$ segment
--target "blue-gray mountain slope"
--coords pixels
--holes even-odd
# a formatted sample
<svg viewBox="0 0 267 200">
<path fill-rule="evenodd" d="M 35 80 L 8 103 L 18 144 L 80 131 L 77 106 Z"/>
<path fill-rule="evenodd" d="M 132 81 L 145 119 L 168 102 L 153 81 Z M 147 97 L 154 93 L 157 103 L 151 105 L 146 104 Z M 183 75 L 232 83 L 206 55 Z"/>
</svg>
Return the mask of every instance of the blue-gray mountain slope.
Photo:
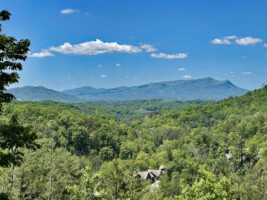
<svg viewBox="0 0 267 200">
<path fill-rule="evenodd" d="M 127 87 L 122 87 L 107 89 L 101 88 L 97 89 L 90 87 L 83 87 L 75 89 L 67 90 L 63 91 L 63 93 L 77 97 L 83 99 L 90 101 L 110 101 L 127 100 L 142 99 L 159 98 L 171 100 L 190 100 L 197 99 L 214 100 L 218 100 L 226 98 L 230 96 L 239 96 L 245 94 L 248 90 L 237 87 L 227 80 L 223 81 L 219 81 L 212 78 L 202 78 L 204 79 L 168 81 L 156 83 L 152 83 L 139 86 Z"/>
<path fill-rule="evenodd" d="M 81 102 L 85 100 L 80 99 L 77 97 L 53 90 L 45 88 L 46 87 L 37 86 L 39 87 L 29 86 L 24 86 L 26 87 L 14 88 L 10 89 L 6 92 L 13 94 L 17 99 L 18 100 L 30 101 L 34 101 L 49 100 L 55 101 L 72 103 L 73 102 Z"/>
</svg>

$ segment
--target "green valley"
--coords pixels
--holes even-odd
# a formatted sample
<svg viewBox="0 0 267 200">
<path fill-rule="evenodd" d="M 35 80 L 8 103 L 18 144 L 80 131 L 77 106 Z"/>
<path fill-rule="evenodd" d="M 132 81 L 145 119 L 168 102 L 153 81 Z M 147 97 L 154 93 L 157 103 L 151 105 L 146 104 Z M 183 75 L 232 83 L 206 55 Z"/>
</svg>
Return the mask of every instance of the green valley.
<svg viewBox="0 0 267 200">
<path fill-rule="evenodd" d="M 56 199 L 71 199 L 78 195 L 89 195 L 85 191 L 97 192 L 105 199 L 148 199 L 152 198 L 161 199 L 198 199 L 204 195 L 197 192 L 199 190 L 206 190 L 205 195 L 218 195 L 218 199 L 265 199 L 267 187 L 266 182 L 266 144 L 267 122 L 266 118 L 267 104 L 267 85 L 263 88 L 250 92 L 240 97 L 230 98 L 207 105 L 193 105 L 182 109 L 154 110 L 150 113 L 132 120 L 121 122 L 113 116 L 108 115 L 99 102 L 94 105 L 95 110 L 101 110 L 101 112 L 89 112 L 77 105 L 50 102 L 22 103 L 13 103 L 4 105 L 0 124 L 8 123 L 13 114 L 17 116 L 21 125 L 26 126 L 31 126 L 38 137 L 37 142 L 41 147 L 35 151 L 23 149 L 23 164 L 14 168 L 3 168 L 4 172 L 1 176 L 1 181 L 7 185 L 2 192 L 8 193 L 16 199 L 20 196 L 24 198 L 49 198 L 50 194 Z M 150 189 L 150 182 L 132 176 L 136 172 L 151 169 L 158 169 L 160 165 L 165 165 L 166 171 L 159 180 L 159 187 L 152 191 Z M 138 106 L 146 105 L 148 101 L 139 101 Z M 10 185 L 10 176 L 14 176 L 14 185 Z M 201 185 L 201 181 L 210 181 L 209 185 Z M 123 106 L 124 111 L 127 107 L 131 110 L 129 106 Z M 90 178 L 90 185 L 86 184 Z M 262 185 L 256 189 L 255 185 Z M 216 187 L 220 188 L 219 192 Z M 104 105 L 108 107 L 112 105 Z"/>
</svg>

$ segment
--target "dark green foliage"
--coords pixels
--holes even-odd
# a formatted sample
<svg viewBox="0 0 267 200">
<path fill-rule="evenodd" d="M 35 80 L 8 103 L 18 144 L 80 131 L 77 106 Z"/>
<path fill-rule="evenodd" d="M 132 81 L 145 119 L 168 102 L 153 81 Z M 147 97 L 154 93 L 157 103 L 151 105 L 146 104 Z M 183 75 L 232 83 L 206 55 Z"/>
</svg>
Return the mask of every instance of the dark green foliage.
<svg viewBox="0 0 267 200">
<path fill-rule="evenodd" d="M 6 89 L 10 84 L 18 82 L 19 74 L 15 71 L 22 70 L 22 64 L 16 60 L 25 61 L 29 50 L 30 41 L 26 39 L 18 41 L 13 37 L 7 36 L 1 33 L 0 38 L 0 112 L 2 107 L 2 103 L 7 103 L 14 99 L 14 95 L 5 92 Z M 12 116 L 9 125 L 1 124 L 0 125 L 0 166 L 9 166 L 10 164 L 17 165 L 21 163 L 23 153 L 19 149 L 24 147 L 31 149 L 35 149 L 38 145 L 33 141 L 38 137 L 32 132 L 30 127 L 26 127 L 19 125 L 18 121 L 16 116 Z M 0 12 L 0 21 L 10 20 L 9 19 L 11 15 L 8 11 L 4 10 Z"/>
<path fill-rule="evenodd" d="M 0 148 L 6 150 L 4 151 L 8 153 L 2 153 L 2 156 L 0 158 L 0 166 L 8 166 L 12 164 L 15 165 L 20 165 L 22 160 L 23 153 L 19 150 L 22 148 L 32 149 L 34 150 L 40 146 L 34 141 L 37 139 L 37 135 L 32 131 L 32 127 L 28 126 L 28 127 L 21 126 L 18 122 L 18 120 L 16 116 L 12 116 L 12 117 L 9 124 L 4 124 L 0 126 Z"/>
<path fill-rule="evenodd" d="M 22 40 L 18 41 L 13 37 L 7 36 L 3 34 L 0 34 L 0 107 L 3 102 L 10 102 L 14 97 L 13 95 L 4 92 L 6 89 L 10 84 L 18 82 L 19 76 L 17 72 L 15 71 L 22 70 L 22 64 L 19 62 L 15 62 L 19 60 L 25 61 L 27 57 L 28 56 L 26 56 L 29 50 L 30 41 L 26 39 L 27 40 Z M 4 21 L 9 20 L 9 19 L 11 15 L 8 11 L 4 10 L 0 12 L 0 21 Z M 0 29 L 0 33 L 2 30 L 1 25 Z"/>
<path fill-rule="evenodd" d="M 3 200 L 9 200 L 8 195 L 5 193 L 0 193 L 0 199 Z"/>
<path fill-rule="evenodd" d="M 32 132 L 32 128 L 29 126 L 24 126 L 20 125 L 16 116 L 17 115 L 13 115 L 10 120 L 9 124 L 0 123 L 0 175 L 2 175 L 2 167 L 7 167 L 12 166 L 12 172 L 9 178 L 10 180 L 10 187 L 13 188 L 14 184 L 14 170 L 15 166 L 19 166 L 21 163 L 24 155 L 22 151 L 23 148 L 36 150 L 35 149 L 40 146 L 35 142 L 37 135 Z M 13 37 L 0 34 L 0 113 L 2 110 L 2 104 L 11 102 L 15 97 L 11 94 L 5 92 L 7 87 L 11 84 L 18 82 L 19 76 L 17 72 L 18 71 L 22 70 L 22 65 L 19 61 L 25 61 L 29 50 L 30 41 L 26 39 L 18 41 Z M 9 199 L 9 196 L 7 194 L 7 185 L 0 181 L 0 186 L 2 191 L 0 191 L 0 199 Z M 0 21 L 5 21 L 10 19 L 11 14 L 6 10 L 0 11 Z M 2 26 L 0 23 L 0 33 L 2 30 Z"/>
</svg>

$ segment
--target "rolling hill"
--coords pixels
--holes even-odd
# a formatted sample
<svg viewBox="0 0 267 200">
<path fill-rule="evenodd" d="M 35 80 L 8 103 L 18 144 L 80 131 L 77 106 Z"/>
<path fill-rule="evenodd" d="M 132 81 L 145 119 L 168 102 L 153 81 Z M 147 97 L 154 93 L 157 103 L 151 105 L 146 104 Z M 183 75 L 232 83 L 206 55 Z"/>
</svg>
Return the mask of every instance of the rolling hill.
<svg viewBox="0 0 267 200">
<path fill-rule="evenodd" d="M 186 80 L 168 81 L 166 82 L 152 83 L 139 86 L 129 87 L 122 87 L 107 89 L 102 88 L 98 89 L 90 87 L 83 87 L 75 89 L 67 90 L 63 91 L 63 93 L 77 97 L 83 99 L 90 101 L 111 101 L 124 100 L 145 99 L 158 98 L 172 100 L 191 100 L 195 99 L 210 100 L 218 100 L 226 98 L 230 96 L 238 96 L 242 95 L 248 91 L 238 87 L 234 85 L 228 80 L 223 81 L 219 81 L 212 78 L 202 78 L 204 79 Z"/>
<path fill-rule="evenodd" d="M 7 90 L 7 92 L 12 94 L 18 99 L 16 100 L 33 101 L 50 100 L 54 101 L 65 102 L 80 102 L 85 101 L 77 97 L 59 92 L 54 90 L 48 89 L 44 87 L 38 86 L 39 87 L 30 86 L 27 86 L 19 88 L 14 88 Z"/>
</svg>

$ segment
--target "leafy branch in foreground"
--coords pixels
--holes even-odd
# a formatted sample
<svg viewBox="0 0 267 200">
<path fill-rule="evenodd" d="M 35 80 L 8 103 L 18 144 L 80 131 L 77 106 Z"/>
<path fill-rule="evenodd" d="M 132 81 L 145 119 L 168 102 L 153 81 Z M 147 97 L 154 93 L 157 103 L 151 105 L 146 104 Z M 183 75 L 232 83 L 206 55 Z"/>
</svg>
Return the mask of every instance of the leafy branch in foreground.
<svg viewBox="0 0 267 200">
<path fill-rule="evenodd" d="M 22 70 L 22 64 L 16 60 L 20 60 L 25 61 L 27 57 L 27 53 L 29 52 L 30 41 L 27 39 L 23 39 L 19 41 L 17 41 L 14 37 L 8 36 L 4 35 L 6 34 L 1 34 L 0 37 L 0 107 L 3 102 L 9 103 L 14 97 L 12 94 L 6 93 L 4 92 L 6 89 L 10 84 L 18 82 L 19 76 L 17 72 L 15 71 L 19 71 Z M 9 20 L 11 15 L 7 10 L 4 10 L 0 12 L 0 21 L 4 21 Z M 0 31 L 2 31 L 2 27 L 0 24 Z"/>
<path fill-rule="evenodd" d="M 31 127 L 27 126 L 22 126 L 20 125 L 16 116 L 13 116 L 11 119 L 9 124 L 4 124 L 0 125 L 0 167 L 6 167 L 12 165 L 11 186 L 13 188 L 14 171 L 14 167 L 20 165 L 22 161 L 23 152 L 19 149 L 25 147 L 29 149 L 34 149 L 40 146 L 35 143 L 37 136 L 33 131 Z M 0 34 L 0 111 L 1 111 L 3 103 L 8 103 L 12 101 L 15 97 L 11 94 L 5 92 L 7 87 L 11 84 L 18 82 L 19 76 L 17 72 L 18 71 L 22 70 L 22 65 L 19 61 L 25 61 L 27 57 L 27 53 L 29 52 L 30 41 L 28 39 L 24 39 L 17 41 L 14 37 L 8 36 L 4 34 Z M 11 14 L 6 10 L 0 11 L 0 21 L 5 21 L 10 19 Z M 9 199 L 6 193 L 0 193 L 1 198 Z M 2 26 L 0 23 L 0 33 L 2 30 Z"/>
</svg>

